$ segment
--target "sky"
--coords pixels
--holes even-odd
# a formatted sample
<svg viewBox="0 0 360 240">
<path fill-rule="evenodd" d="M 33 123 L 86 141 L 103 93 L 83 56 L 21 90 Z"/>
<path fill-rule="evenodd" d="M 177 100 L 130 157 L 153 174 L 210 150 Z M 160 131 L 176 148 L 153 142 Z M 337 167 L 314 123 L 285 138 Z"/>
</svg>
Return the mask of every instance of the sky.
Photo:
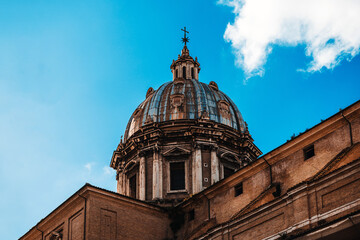
<svg viewBox="0 0 360 240">
<path fill-rule="evenodd" d="M 163 83 L 172 80 L 170 65 L 182 49 L 182 27 L 187 26 L 190 40 L 188 47 L 192 56 L 197 56 L 201 66 L 200 81 L 207 83 L 214 81 L 237 105 L 249 127 L 249 131 L 262 152 L 266 153 L 286 142 L 293 135 L 304 131 L 358 100 L 360 96 L 360 58 L 359 54 L 360 38 L 360 5 L 359 1 L 343 0 L 310 1 L 304 0 L 244 0 L 124 1 L 91 0 L 85 1 L 37 1 L 0 1 L 0 213 L 0 232 L 3 239 L 16 239 L 21 236 L 86 183 L 116 191 L 115 172 L 109 166 L 112 154 L 125 130 L 127 122 L 135 108 L 145 99 L 146 92 L 149 87 L 156 89 Z"/>
</svg>

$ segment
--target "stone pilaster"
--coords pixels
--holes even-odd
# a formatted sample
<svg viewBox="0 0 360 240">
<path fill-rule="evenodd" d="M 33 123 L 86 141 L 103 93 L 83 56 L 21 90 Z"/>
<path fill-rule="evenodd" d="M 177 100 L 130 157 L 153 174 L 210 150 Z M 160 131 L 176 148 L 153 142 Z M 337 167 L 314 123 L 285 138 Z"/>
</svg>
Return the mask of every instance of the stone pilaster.
<svg viewBox="0 0 360 240">
<path fill-rule="evenodd" d="M 202 163 L 201 148 L 199 145 L 195 145 L 195 150 L 193 154 L 192 168 L 193 184 L 193 194 L 195 194 L 201 191 L 202 191 L 203 187 L 202 180 L 203 182 L 202 175 Z"/>
<path fill-rule="evenodd" d="M 124 166 L 122 165 L 121 165 L 118 170 L 117 181 L 117 192 L 120 194 L 126 195 L 126 178 L 124 170 Z"/>
<path fill-rule="evenodd" d="M 212 147 L 211 150 L 211 184 L 213 184 L 219 181 L 220 179 L 220 171 L 219 160 L 217 154 L 217 149 L 216 147 Z"/>
<path fill-rule="evenodd" d="M 123 176 L 122 178 L 123 173 L 121 172 L 119 172 L 117 178 L 117 192 L 121 194 L 124 194 L 122 193 L 123 191 Z"/>
<path fill-rule="evenodd" d="M 141 200 L 145 200 L 146 186 L 146 172 L 145 163 L 145 156 L 144 154 L 140 154 L 139 157 L 140 157 L 139 170 L 139 199 Z"/>
<path fill-rule="evenodd" d="M 158 151 L 159 150 L 154 150 L 153 157 L 153 199 L 158 199 L 162 198 L 162 161 L 161 156 Z"/>
<path fill-rule="evenodd" d="M 129 185 L 129 181 L 127 177 L 126 176 L 125 171 L 123 174 L 123 194 L 127 196 L 131 195 L 130 194 Z"/>
</svg>

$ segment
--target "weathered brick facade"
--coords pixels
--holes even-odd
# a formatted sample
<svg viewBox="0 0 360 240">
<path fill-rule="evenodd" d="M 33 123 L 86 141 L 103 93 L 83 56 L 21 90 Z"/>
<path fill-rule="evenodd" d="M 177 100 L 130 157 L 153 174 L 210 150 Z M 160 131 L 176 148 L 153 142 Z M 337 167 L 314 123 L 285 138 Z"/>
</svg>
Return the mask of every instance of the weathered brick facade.
<svg viewBox="0 0 360 240">
<path fill-rule="evenodd" d="M 165 239 L 172 235 L 169 226 L 170 222 L 167 211 L 157 206 L 150 205 L 146 203 L 86 184 L 86 185 L 68 199 L 20 239 L 45 239 L 43 240 L 57 239 L 54 234 L 60 230 L 62 238 L 59 239 L 79 240 L 84 239 Z"/>
</svg>

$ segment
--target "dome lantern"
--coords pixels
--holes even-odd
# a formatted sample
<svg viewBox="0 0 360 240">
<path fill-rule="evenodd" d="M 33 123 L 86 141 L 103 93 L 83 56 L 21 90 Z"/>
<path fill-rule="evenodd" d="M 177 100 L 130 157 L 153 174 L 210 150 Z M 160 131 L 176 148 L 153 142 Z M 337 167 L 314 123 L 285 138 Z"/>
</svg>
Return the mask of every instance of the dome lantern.
<svg viewBox="0 0 360 240">
<path fill-rule="evenodd" d="M 173 61 L 170 67 L 171 70 L 173 74 L 173 81 L 177 81 L 177 79 L 192 79 L 199 80 L 198 75 L 200 71 L 200 66 L 196 56 L 195 61 L 190 55 L 189 50 L 187 47 L 186 43 L 190 41 L 188 37 L 186 37 L 186 33 L 190 33 L 186 31 L 186 27 L 181 31 L 184 31 L 184 36 L 182 39 L 184 46 L 181 52 L 181 55 L 178 55 L 178 59 Z"/>
</svg>

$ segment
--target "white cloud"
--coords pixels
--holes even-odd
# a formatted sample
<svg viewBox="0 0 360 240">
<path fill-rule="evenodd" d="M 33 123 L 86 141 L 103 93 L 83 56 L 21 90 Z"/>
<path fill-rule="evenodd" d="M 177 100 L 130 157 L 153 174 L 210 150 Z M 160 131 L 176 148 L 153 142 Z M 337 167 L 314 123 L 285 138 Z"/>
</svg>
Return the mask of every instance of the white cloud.
<svg viewBox="0 0 360 240">
<path fill-rule="evenodd" d="M 91 171 L 92 169 L 92 166 L 95 164 L 93 163 L 86 163 L 84 166 L 90 174 Z"/>
<path fill-rule="evenodd" d="M 103 173 L 106 175 L 113 175 L 114 174 L 114 170 L 110 167 L 108 166 L 104 166 L 103 169 Z"/>
<path fill-rule="evenodd" d="M 350 60 L 359 53 L 360 41 L 360 0 L 219 0 L 220 4 L 230 6 L 234 8 L 235 19 L 233 24 L 228 23 L 224 36 L 225 40 L 230 41 L 236 53 L 236 64 L 243 68 L 248 77 L 255 75 L 262 75 L 264 71 L 263 66 L 274 45 L 287 46 L 295 46 L 303 43 L 306 47 L 305 54 L 312 59 L 305 71 L 310 72 L 320 71 L 323 67 L 332 69 L 344 59 Z"/>
</svg>

